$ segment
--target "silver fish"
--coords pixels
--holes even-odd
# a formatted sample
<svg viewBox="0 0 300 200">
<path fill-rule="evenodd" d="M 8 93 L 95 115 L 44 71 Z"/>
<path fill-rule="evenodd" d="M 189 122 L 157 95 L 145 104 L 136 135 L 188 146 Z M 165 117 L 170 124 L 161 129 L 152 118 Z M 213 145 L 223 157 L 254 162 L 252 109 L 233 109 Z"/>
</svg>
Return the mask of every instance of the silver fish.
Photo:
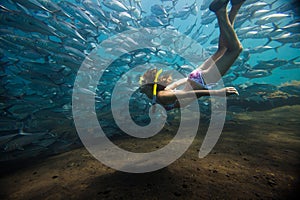
<svg viewBox="0 0 300 200">
<path fill-rule="evenodd" d="M 89 24 L 94 27 L 98 27 L 97 26 L 86 13 L 83 8 L 80 8 L 80 9 L 75 5 L 69 2 L 63 1 L 62 0 L 59 4 L 63 9 L 75 18 L 83 23 Z"/>
<path fill-rule="evenodd" d="M 300 33 L 300 22 L 295 22 L 297 23 L 290 24 L 283 27 L 282 28 L 282 29 L 291 33 L 297 33 L 295 34 Z"/>
<path fill-rule="evenodd" d="M 12 1 L 17 3 L 27 8 L 28 9 L 39 10 L 48 11 L 46 12 L 51 12 L 51 11 L 44 7 L 41 3 L 36 0 L 12 0 Z"/>
<path fill-rule="evenodd" d="M 260 10 L 267 6 L 272 7 L 272 5 L 277 1 L 274 1 L 274 2 L 270 4 L 264 2 L 258 1 L 260 2 L 256 2 L 252 4 L 247 5 L 243 7 L 242 8 L 243 11 L 246 11 L 251 13 L 256 11 L 259 10 Z"/>
<path fill-rule="evenodd" d="M 2 25 L 8 25 L 6 26 L 14 27 L 26 32 L 37 32 L 41 33 L 45 35 L 54 36 L 59 36 L 55 33 L 55 29 L 49 26 L 42 21 L 39 20 L 31 16 L 21 12 L 17 11 L 12 11 L 7 9 L 3 9 L 3 6 L 0 6 L 0 7 L 2 11 L 0 14 L 0 21 Z"/>
<path fill-rule="evenodd" d="M 102 2 L 105 7 L 106 5 L 106 7 L 116 11 L 122 12 L 124 11 L 128 11 L 127 7 L 123 4 L 117 0 L 103 0 Z"/>
<path fill-rule="evenodd" d="M 152 16 L 147 16 L 142 19 L 141 24 L 146 27 L 154 27 L 165 26 L 165 25 L 160 19 L 155 16 L 151 15 Z"/>
<path fill-rule="evenodd" d="M 272 75 L 271 74 L 271 72 L 267 70 L 258 69 L 256 70 L 248 70 L 244 73 L 241 75 L 247 78 L 251 78 L 249 79 L 256 78 L 260 78 L 268 76 Z"/>
<path fill-rule="evenodd" d="M 196 27 L 198 18 L 197 18 L 193 24 L 189 27 L 187 29 L 184 33 L 185 35 L 189 35 L 193 30 L 195 27 Z"/>
<path fill-rule="evenodd" d="M 34 46 L 34 40 L 30 38 L 18 36 L 19 35 L 15 35 L 5 34 L 7 35 L 0 36 L 1 39 L 8 41 L 15 44 L 23 46 L 27 46 L 31 47 Z"/>
<path fill-rule="evenodd" d="M 163 6 L 156 4 L 152 6 L 151 7 L 151 12 L 155 15 L 166 15 L 167 13 L 167 12 L 164 8 Z"/>
<path fill-rule="evenodd" d="M 284 34 L 278 37 L 271 38 L 271 40 L 279 42 L 283 44 L 290 43 L 295 43 L 300 42 L 300 33 L 296 34 L 295 34 L 288 33 Z"/>
<path fill-rule="evenodd" d="M 200 5 L 200 10 L 204 10 L 208 9 L 209 6 L 211 2 L 210 0 L 203 0 L 201 6 Z"/>
<path fill-rule="evenodd" d="M 59 64 L 65 65 L 71 67 L 72 69 L 76 69 L 80 66 L 82 61 L 72 56 L 65 54 L 54 54 L 50 56 L 52 57 L 50 58 L 54 59 L 52 60 Z"/>
<path fill-rule="evenodd" d="M 60 7 L 54 2 L 50 0 L 37 0 L 37 1 L 50 11 L 52 14 L 56 16 L 57 15 L 69 18 L 71 18 L 71 16 L 67 13 Z"/>
<path fill-rule="evenodd" d="M 260 10 L 258 10 L 252 13 L 251 17 L 254 18 L 262 17 L 263 16 L 272 11 L 264 9 L 262 9 Z"/>
<path fill-rule="evenodd" d="M 54 18 L 51 20 L 49 20 L 50 25 L 51 25 L 58 30 L 63 33 L 63 34 L 72 36 L 81 40 L 86 41 L 86 39 L 77 31 L 75 26 L 67 22 L 58 20 Z"/>
<path fill-rule="evenodd" d="M 244 51 L 248 51 L 250 54 L 261 53 L 269 50 L 273 50 L 278 51 L 278 48 L 277 50 L 278 46 L 277 48 L 274 48 L 270 46 L 257 46 L 257 47 L 249 49 L 245 49 Z"/>
<path fill-rule="evenodd" d="M 129 21 L 134 20 L 134 19 L 129 13 L 125 12 L 113 12 L 113 16 L 122 22 L 125 23 Z"/>
<path fill-rule="evenodd" d="M 275 13 L 276 14 L 271 14 L 260 18 L 260 19 L 255 22 L 255 24 L 259 25 L 263 25 L 265 24 L 277 22 L 278 23 L 279 21 L 287 18 L 291 16 L 289 14 Z"/>
<path fill-rule="evenodd" d="M 108 20 L 107 15 L 100 6 L 100 5 L 96 3 L 92 0 L 83 0 L 82 2 L 83 6 L 93 14 L 98 17 L 102 20 L 106 21 Z"/>
<path fill-rule="evenodd" d="M 208 15 L 202 15 L 201 18 L 201 24 L 204 25 L 210 24 L 216 20 L 216 17 L 212 14 Z"/>
</svg>

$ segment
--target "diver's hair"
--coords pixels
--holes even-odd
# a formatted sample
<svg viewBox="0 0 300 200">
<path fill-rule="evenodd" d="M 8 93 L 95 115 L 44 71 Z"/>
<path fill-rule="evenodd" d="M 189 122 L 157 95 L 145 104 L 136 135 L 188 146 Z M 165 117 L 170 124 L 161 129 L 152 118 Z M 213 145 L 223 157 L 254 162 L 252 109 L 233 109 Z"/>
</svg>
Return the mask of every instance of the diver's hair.
<svg viewBox="0 0 300 200">
<path fill-rule="evenodd" d="M 142 85 L 146 84 L 147 85 L 154 85 L 154 82 L 155 76 L 158 70 L 156 68 L 154 69 L 150 69 L 145 72 L 141 77 L 141 81 L 140 84 Z M 170 72 L 169 74 L 164 74 L 159 76 L 158 79 L 157 85 L 158 85 L 157 89 L 158 91 L 163 90 L 167 86 L 168 82 L 167 78 L 168 79 L 171 75 Z"/>
</svg>

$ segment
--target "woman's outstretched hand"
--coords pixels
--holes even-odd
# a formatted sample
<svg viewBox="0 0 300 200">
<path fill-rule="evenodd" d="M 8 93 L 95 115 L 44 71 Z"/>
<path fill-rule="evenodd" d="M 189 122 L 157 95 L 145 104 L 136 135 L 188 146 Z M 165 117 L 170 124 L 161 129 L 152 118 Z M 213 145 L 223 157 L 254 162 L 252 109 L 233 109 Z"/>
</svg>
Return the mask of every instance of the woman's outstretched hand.
<svg viewBox="0 0 300 200">
<path fill-rule="evenodd" d="M 226 87 L 218 90 L 219 92 L 224 94 L 225 92 L 226 96 L 237 94 L 235 95 L 239 95 L 238 90 L 237 92 L 236 88 L 232 87 Z"/>
</svg>

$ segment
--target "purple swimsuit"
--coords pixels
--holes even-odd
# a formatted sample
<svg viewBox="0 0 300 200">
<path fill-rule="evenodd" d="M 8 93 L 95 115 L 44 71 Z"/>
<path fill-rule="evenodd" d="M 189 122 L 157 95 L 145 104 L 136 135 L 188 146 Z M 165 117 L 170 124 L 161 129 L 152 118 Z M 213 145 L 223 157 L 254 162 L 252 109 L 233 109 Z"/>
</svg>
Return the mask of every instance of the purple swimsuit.
<svg viewBox="0 0 300 200">
<path fill-rule="evenodd" d="M 197 69 L 196 69 L 190 73 L 188 77 L 188 79 L 193 81 L 197 83 L 205 88 L 206 88 L 206 85 L 203 79 L 201 72 L 201 70 Z"/>
<path fill-rule="evenodd" d="M 189 74 L 188 79 L 193 81 L 205 88 L 207 89 L 211 89 L 218 84 L 216 83 L 212 83 L 206 84 L 204 80 L 200 69 L 196 69 L 194 70 Z"/>
</svg>

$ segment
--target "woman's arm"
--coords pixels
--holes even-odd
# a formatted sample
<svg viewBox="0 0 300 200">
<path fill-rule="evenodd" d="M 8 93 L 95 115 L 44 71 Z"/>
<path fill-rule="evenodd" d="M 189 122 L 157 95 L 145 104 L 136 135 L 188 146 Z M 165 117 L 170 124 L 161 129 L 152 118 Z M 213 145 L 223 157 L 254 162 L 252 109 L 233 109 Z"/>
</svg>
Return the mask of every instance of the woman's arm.
<svg viewBox="0 0 300 200">
<path fill-rule="evenodd" d="M 164 89 L 166 90 L 172 90 L 183 84 L 185 84 L 187 82 L 188 78 L 185 78 L 181 79 L 169 85 Z"/>
<path fill-rule="evenodd" d="M 222 95 L 230 96 L 228 95 L 238 94 L 237 90 L 233 87 L 228 87 L 217 90 L 196 90 L 186 91 L 182 90 L 172 91 L 160 91 L 158 95 L 159 100 L 164 103 L 174 102 L 177 98 L 182 99 L 187 99 L 187 98 L 191 99 L 196 97 L 199 98 L 203 96 L 224 96 Z"/>
</svg>

